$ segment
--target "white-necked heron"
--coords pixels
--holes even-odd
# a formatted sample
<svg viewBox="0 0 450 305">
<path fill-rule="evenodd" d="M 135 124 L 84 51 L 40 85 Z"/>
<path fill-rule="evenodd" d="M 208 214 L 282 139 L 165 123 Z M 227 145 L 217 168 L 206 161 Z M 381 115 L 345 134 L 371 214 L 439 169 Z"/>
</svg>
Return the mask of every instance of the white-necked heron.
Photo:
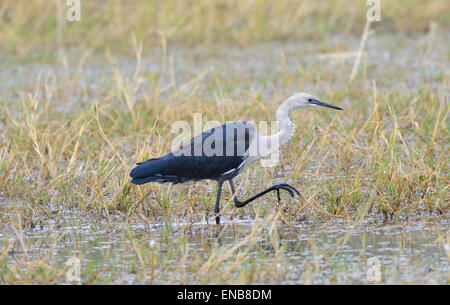
<svg viewBox="0 0 450 305">
<path fill-rule="evenodd" d="M 235 207 L 242 207 L 271 191 L 276 191 L 280 202 L 280 190 L 286 190 L 293 198 L 295 193 L 300 194 L 295 188 L 287 184 L 276 184 L 246 200 L 240 202 L 236 197 L 233 179 L 248 165 L 277 151 L 292 138 L 295 126 L 289 116 L 292 109 L 323 106 L 339 110 L 343 109 L 321 101 L 316 96 L 306 93 L 299 93 L 292 96 L 280 105 L 276 112 L 276 117 L 280 129 L 278 133 L 268 136 L 264 136 L 259 134 L 253 124 L 246 122 L 234 122 L 213 128 L 197 136 L 185 143 L 178 149 L 162 157 L 150 159 L 140 163 L 131 171 L 132 183 L 139 185 L 151 182 L 163 182 L 182 183 L 188 181 L 197 181 L 205 179 L 218 181 L 218 188 L 215 207 L 216 223 L 220 224 L 220 201 L 222 185 L 225 181 L 229 182 L 233 195 Z"/>
</svg>

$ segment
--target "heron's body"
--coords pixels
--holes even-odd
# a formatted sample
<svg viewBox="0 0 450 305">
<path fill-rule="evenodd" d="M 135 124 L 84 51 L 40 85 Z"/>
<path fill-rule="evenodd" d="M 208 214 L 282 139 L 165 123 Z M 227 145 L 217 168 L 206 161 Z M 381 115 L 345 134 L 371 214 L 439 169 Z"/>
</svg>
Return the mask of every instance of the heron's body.
<svg viewBox="0 0 450 305">
<path fill-rule="evenodd" d="M 215 214 L 219 213 L 219 207 L 221 188 L 224 181 L 229 181 L 234 195 L 235 191 L 232 179 L 239 175 L 246 166 L 277 151 L 290 140 L 294 132 L 294 124 L 289 117 L 290 111 L 297 108 L 310 107 L 314 105 L 331 107 L 336 109 L 340 108 L 322 102 L 312 95 L 304 93 L 299 93 L 286 100 L 277 110 L 276 116 L 280 129 L 278 133 L 268 136 L 260 136 L 253 124 L 246 122 L 234 122 L 213 128 L 197 136 L 186 143 L 180 148 L 160 158 L 154 158 L 140 163 L 131 171 L 132 183 L 139 185 L 150 182 L 163 182 L 182 183 L 188 181 L 197 181 L 207 179 L 218 181 L 219 186 L 216 203 Z M 277 191 L 279 201 L 279 190 L 284 189 L 294 196 L 294 191 L 298 193 L 296 189 L 286 184 L 281 184 L 273 186 L 245 201 L 240 201 L 234 196 L 235 206 L 241 207 L 270 191 Z M 215 222 L 219 223 L 218 215 Z"/>
<path fill-rule="evenodd" d="M 137 184 L 141 184 L 154 181 L 159 182 L 167 182 L 180 183 L 193 180 L 196 181 L 207 179 L 213 180 L 232 179 L 241 172 L 248 159 L 248 152 L 251 142 L 254 141 L 256 133 L 254 126 L 246 122 L 234 122 L 213 128 L 192 139 L 188 142 L 182 145 L 180 149 L 160 158 L 151 159 L 141 163 L 131 171 L 132 183 Z M 209 143 L 213 143 L 213 150 L 216 146 L 222 148 L 219 153 L 216 149 L 215 154 L 209 154 L 203 148 Z M 233 153 L 227 153 L 226 149 L 227 145 L 231 145 L 233 149 Z M 243 150 L 239 151 L 238 145 L 243 141 Z M 227 134 L 230 131 L 238 131 L 231 135 Z"/>
</svg>

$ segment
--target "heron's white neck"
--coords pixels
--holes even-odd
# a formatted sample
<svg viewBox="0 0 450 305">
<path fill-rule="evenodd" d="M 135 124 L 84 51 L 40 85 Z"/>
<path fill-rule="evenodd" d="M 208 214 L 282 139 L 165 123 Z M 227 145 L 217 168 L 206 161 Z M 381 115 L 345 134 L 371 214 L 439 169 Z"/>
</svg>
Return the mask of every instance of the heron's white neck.
<svg viewBox="0 0 450 305">
<path fill-rule="evenodd" d="M 289 100 L 287 100 L 278 108 L 276 114 L 276 118 L 278 122 L 280 130 L 277 134 L 273 135 L 275 139 L 279 144 L 278 148 L 286 144 L 294 134 L 295 126 L 294 122 L 289 117 L 290 112 L 294 109 L 291 104 Z"/>
<path fill-rule="evenodd" d="M 279 128 L 279 132 L 269 136 L 260 136 L 260 144 L 259 151 L 262 157 L 266 157 L 273 153 L 277 153 L 281 147 L 287 143 L 293 135 L 295 127 L 294 122 L 288 117 L 291 111 L 296 108 L 293 103 L 294 102 L 289 99 L 279 106 L 276 113 L 276 118 L 278 122 Z"/>
</svg>

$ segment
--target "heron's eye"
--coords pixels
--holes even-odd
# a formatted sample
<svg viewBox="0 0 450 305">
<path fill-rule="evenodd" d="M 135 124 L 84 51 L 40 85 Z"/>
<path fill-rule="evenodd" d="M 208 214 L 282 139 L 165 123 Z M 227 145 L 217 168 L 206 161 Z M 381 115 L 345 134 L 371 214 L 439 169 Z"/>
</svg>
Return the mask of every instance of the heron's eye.
<svg viewBox="0 0 450 305">
<path fill-rule="evenodd" d="M 310 98 L 309 97 L 308 102 L 312 102 L 313 100 L 314 99 Z"/>
</svg>

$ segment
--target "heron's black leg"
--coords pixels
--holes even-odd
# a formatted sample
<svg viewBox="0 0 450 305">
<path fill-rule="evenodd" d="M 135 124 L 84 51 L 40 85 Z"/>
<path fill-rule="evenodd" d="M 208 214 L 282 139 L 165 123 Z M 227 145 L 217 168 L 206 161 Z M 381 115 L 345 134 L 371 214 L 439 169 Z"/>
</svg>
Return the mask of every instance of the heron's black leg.
<svg viewBox="0 0 450 305">
<path fill-rule="evenodd" d="M 220 211 L 220 203 L 221 191 L 223 183 L 223 181 L 219 181 L 218 184 L 218 188 L 216 201 L 214 213 L 216 214 L 216 224 L 220 224 L 220 216 L 218 215 Z"/>
<path fill-rule="evenodd" d="M 300 193 L 295 188 L 287 184 L 280 184 L 274 185 L 263 191 L 244 201 L 239 201 L 236 196 L 233 181 L 230 179 L 229 181 L 234 198 L 234 202 L 236 207 L 242 207 L 246 205 L 256 199 L 268 193 L 268 192 L 275 191 L 277 192 L 278 199 L 279 203 L 281 201 L 280 194 L 280 190 L 282 189 L 288 191 L 293 198 L 296 192 L 300 196 Z"/>
</svg>

